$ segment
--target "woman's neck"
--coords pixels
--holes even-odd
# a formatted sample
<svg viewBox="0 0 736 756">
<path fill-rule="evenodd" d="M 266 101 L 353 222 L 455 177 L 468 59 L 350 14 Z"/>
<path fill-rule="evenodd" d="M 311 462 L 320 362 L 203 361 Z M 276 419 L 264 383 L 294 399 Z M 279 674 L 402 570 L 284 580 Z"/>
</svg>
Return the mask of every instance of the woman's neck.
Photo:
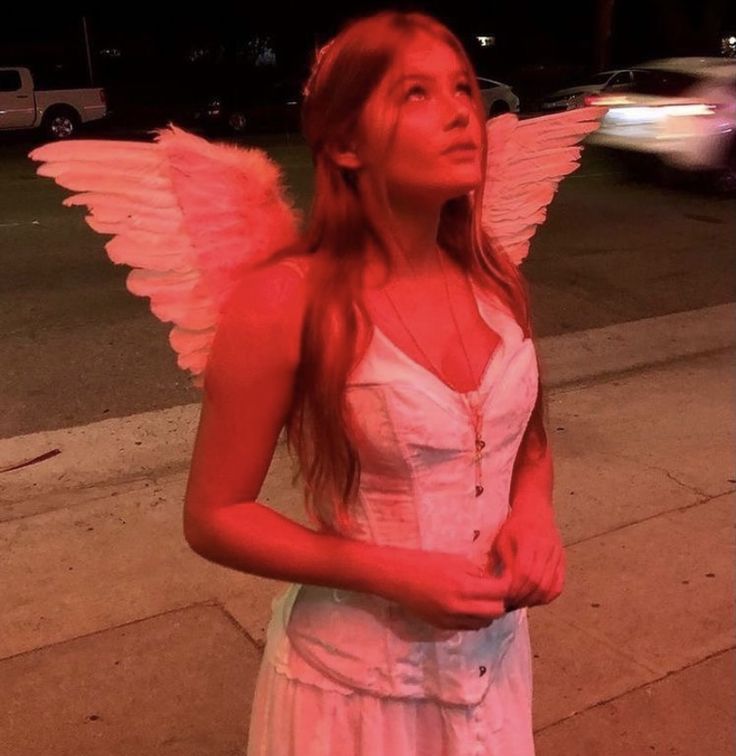
<svg viewBox="0 0 736 756">
<path fill-rule="evenodd" d="M 392 260 L 396 278 L 414 278 L 418 276 L 431 275 L 439 271 L 439 252 L 437 242 L 441 206 L 418 199 L 402 196 L 401 198 L 391 197 L 392 227 L 400 248 L 396 250 Z"/>
</svg>

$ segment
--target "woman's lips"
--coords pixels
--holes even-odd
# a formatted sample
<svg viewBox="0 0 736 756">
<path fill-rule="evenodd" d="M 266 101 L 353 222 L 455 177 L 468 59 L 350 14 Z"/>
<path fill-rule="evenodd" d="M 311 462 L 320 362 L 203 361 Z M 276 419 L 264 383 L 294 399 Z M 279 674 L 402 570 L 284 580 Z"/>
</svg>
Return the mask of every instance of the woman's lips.
<svg viewBox="0 0 736 756">
<path fill-rule="evenodd" d="M 457 147 L 446 151 L 444 154 L 451 157 L 460 158 L 475 158 L 477 152 L 477 148 L 473 147 Z"/>
</svg>

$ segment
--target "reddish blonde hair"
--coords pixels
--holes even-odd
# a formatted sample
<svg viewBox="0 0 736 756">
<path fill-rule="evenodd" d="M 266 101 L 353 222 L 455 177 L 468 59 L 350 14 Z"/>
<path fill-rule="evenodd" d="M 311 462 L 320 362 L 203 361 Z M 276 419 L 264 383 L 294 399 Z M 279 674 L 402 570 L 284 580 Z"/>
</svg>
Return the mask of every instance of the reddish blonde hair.
<svg viewBox="0 0 736 756">
<path fill-rule="evenodd" d="M 349 532 L 350 510 L 356 499 L 360 477 L 360 462 L 356 452 L 349 408 L 344 398 L 349 373 L 360 358 L 357 347 L 359 328 L 364 323 L 370 333 L 372 325 L 362 297 L 362 279 L 368 241 L 376 246 L 390 272 L 395 240 L 391 232 L 385 188 L 369 192 L 355 174 L 335 164 L 326 146 L 348 140 L 358 124 L 364 103 L 382 80 L 403 44 L 422 31 L 451 46 L 467 70 L 474 102 L 482 122 L 486 119 L 473 68 L 460 41 L 448 28 L 430 16 L 417 12 L 384 11 L 350 21 L 318 55 L 306 86 L 302 110 L 302 131 L 311 149 L 315 175 L 313 202 L 298 245 L 278 252 L 272 259 L 314 254 L 308 276 L 310 299 L 305 314 L 294 399 L 286 424 L 287 445 L 300 464 L 293 481 L 303 477 L 306 510 L 312 521 L 325 531 L 342 534 Z M 503 252 L 495 249 L 481 225 L 482 185 L 472 193 L 447 201 L 441 212 L 437 242 L 479 285 L 491 287 L 511 310 L 526 336 L 531 336 L 528 289 L 523 276 Z M 546 448 L 540 380 L 537 401 L 530 420 L 537 437 L 536 448 Z M 487 142 L 484 128 L 482 132 L 483 175 L 486 167 Z"/>
</svg>

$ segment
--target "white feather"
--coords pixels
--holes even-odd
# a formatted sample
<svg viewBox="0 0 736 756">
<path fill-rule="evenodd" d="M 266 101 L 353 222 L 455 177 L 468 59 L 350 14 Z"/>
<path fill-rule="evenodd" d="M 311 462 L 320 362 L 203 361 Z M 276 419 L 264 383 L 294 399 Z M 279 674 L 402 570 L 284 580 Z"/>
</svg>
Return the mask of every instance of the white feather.
<svg viewBox="0 0 736 756">
<path fill-rule="evenodd" d="M 582 108 L 562 113 L 522 120 L 511 114 L 502 115 L 487 121 L 488 154 L 482 211 L 482 224 L 496 248 L 504 252 L 518 266 L 528 254 L 530 241 L 539 225 L 546 219 L 547 210 L 562 179 L 578 168 L 583 139 L 597 128 L 606 108 Z"/>
<path fill-rule="evenodd" d="M 245 269 L 295 239 L 300 216 L 282 186 L 280 170 L 263 151 L 213 143 L 170 124 L 167 128 L 156 130 L 154 143 L 125 141 L 77 140 L 50 143 L 34 149 L 28 157 L 41 163 L 36 172 L 75 192 L 62 202 L 66 207 L 85 205 L 89 210 L 85 220 L 94 231 L 114 236 L 103 246 L 113 263 L 132 266 L 125 285 L 134 295 L 149 297 L 151 312 L 162 321 L 175 323 L 168 337 L 179 366 L 193 375 L 193 384 L 200 388 L 219 314 L 227 296 Z"/>
</svg>

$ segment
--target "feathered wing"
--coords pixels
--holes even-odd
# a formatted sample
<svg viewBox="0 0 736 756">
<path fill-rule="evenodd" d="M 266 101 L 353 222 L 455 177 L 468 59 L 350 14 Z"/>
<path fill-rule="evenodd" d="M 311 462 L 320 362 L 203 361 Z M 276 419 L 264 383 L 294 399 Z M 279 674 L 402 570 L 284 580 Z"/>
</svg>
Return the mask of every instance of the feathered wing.
<svg viewBox="0 0 736 756">
<path fill-rule="evenodd" d="M 600 107 L 586 107 L 561 113 L 521 120 L 508 113 L 489 120 L 486 125 L 488 141 L 488 156 L 482 210 L 482 224 L 496 247 L 506 253 L 515 264 L 519 265 L 528 254 L 530 242 L 537 228 L 546 219 L 547 209 L 562 179 L 578 168 L 583 139 L 597 128 L 607 109 Z"/>
<path fill-rule="evenodd" d="M 190 371 L 195 387 L 202 388 L 204 371 L 221 309 L 242 273 L 277 249 L 295 241 L 300 214 L 286 194 L 279 168 L 260 150 L 213 143 L 171 124 L 167 128 L 154 130 L 155 142 L 76 140 L 48 143 L 28 153 L 31 159 L 42 162 L 36 173 L 53 178 L 57 184 L 76 192 L 63 201 L 64 206 L 85 205 L 91 213 L 84 218 L 95 231 L 115 237 L 104 245 L 112 262 L 132 266 L 125 285 L 134 295 L 150 297 L 151 312 L 162 321 L 175 323 L 168 337 L 180 368 Z"/>
</svg>

